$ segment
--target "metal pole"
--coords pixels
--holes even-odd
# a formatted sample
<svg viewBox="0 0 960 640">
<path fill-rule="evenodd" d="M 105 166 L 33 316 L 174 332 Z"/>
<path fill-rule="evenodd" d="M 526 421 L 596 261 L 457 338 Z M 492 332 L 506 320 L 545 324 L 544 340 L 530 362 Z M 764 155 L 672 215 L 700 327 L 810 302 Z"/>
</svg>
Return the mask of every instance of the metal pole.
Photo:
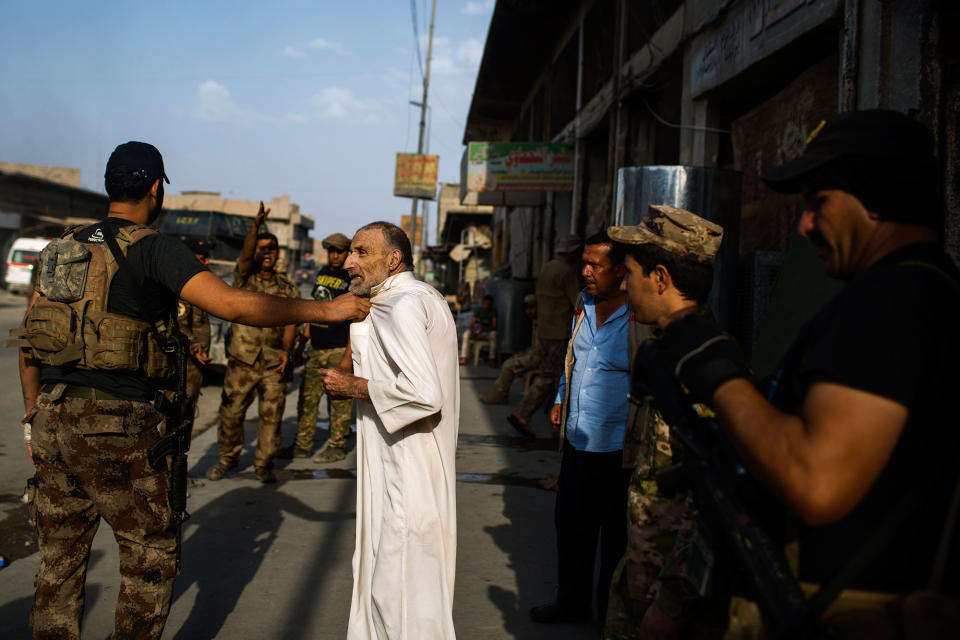
<svg viewBox="0 0 960 640">
<path fill-rule="evenodd" d="M 423 153 L 424 137 L 426 122 L 426 116 L 430 69 L 432 53 L 432 42 L 434 27 L 436 0 L 432 0 L 432 5 L 428 41 L 428 49 L 427 53 L 423 87 L 423 98 L 421 108 L 418 145 L 417 151 L 418 155 Z M 412 246 L 416 246 L 417 209 L 418 197 L 412 198 L 411 215 L 411 221 L 410 240 Z"/>
</svg>

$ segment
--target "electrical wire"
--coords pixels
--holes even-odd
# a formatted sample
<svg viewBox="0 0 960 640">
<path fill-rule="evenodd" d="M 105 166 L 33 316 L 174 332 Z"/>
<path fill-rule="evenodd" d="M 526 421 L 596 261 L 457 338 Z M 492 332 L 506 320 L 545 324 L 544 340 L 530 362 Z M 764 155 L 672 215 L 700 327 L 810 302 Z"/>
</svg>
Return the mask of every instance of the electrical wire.
<svg viewBox="0 0 960 640">
<path fill-rule="evenodd" d="M 716 128 L 677 124 L 671 123 L 665 120 L 654 111 L 652 107 L 648 104 L 646 100 L 642 101 L 653 117 L 661 124 L 672 128 L 693 130 L 716 133 L 728 134 L 732 133 L 728 130 Z"/>
<path fill-rule="evenodd" d="M 416 0 L 410 0 L 414 38 L 414 46 L 416 51 L 421 77 L 424 77 L 424 69 L 420 47 L 420 39 L 419 35 L 417 15 Z"/>
</svg>

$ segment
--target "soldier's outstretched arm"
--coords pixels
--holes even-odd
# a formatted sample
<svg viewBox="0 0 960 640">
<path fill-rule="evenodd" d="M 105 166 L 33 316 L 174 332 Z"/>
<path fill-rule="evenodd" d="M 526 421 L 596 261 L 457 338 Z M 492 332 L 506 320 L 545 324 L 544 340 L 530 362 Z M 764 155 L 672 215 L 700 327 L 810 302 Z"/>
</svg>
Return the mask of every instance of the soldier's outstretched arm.
<svg viewBox="0 0 960 640">
<path fill-rule="evenodd" d="M 364 319 L 369 310 L 370 301 L 346 293 L 326 302 L 289 298 L 233 288 L 209 271 L 202 271 L 190 278 L 178 293 L 181 298 L 215 316 L 231 322 L 256 326 L 271 327 L 306 322 L 333 323 Z"/>
</svg>

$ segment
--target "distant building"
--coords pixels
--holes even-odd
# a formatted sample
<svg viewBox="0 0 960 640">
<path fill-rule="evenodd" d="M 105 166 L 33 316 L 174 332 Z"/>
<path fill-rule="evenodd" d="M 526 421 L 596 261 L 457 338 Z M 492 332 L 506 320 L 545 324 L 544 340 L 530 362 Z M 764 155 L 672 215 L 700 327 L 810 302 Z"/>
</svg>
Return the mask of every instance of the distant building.
<svg viewBox="0 0 960 640">
<path fill-rule="evenodd" d="M 235 260 L 242 245 L 242 240 L 259 209 L 259 201 L 235 200 L 223 198 L 218 192 L 204 191 L 185 191 L 177 195 L 167 194 L 163 202 L 168 215 L 162 230 L 180 235 L 208 235 L 218 240 L 221 246 L 215 249 L 214 257 L 224 260 Z M 308 236 L 314 225 L 314 218 L 301 212 L 298 204 L 292 203 L 289 195 L 283 195 L 264 202 L 264 206 L 271 210 L 266 222 L 267 230 L 277 236 L 280 248 L 280 264 L 290 272 L 305 256 L 314 252 L 314 240 Z M 210 214 L 225 214 L 218 217 Z"/>
</svg>

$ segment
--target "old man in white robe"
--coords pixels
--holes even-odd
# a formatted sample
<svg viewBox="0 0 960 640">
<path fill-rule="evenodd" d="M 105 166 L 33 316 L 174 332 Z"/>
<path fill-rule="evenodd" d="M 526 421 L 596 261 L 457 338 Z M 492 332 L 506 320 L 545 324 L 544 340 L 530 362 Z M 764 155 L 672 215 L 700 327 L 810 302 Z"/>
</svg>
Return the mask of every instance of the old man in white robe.
<svg viewBox="0 0 960 640">
<path fill-rule="evenodd" d="M 351 325 L 349 353 L 340 370 L 326 370 L 323 381 L 329 394 L 357 398 L 357 529 L 353 568 L 354 582 L 348 632 L 348 639 L 447 640 L 455 637 L 452 615 L 456 553 L 455 457 L 459 414 L 459 387 L 456 328 L 446 302 L 435 289 L 413 278 L 410 242 L 400 227 L 380 221 L 361 228 L 354 236 L 345 266 L 351 276 L 351 293 L 371 296 L 371 311 L 365 320 Z"/>
</svg>

